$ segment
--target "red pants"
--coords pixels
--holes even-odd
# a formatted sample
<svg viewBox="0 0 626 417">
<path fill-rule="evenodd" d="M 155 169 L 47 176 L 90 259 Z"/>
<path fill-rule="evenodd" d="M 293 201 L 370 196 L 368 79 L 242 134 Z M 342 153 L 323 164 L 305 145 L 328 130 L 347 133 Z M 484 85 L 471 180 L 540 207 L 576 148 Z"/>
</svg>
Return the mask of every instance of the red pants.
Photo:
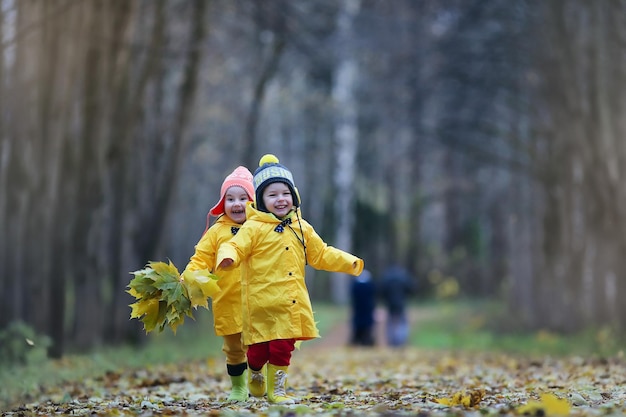
<svg viewBox="0 0 626 417">
<path fill-rule="evenodd" d="M 289 366 L 290 364 L 291 353 L 295 347 L 295 339 L 281 339 L 250 345 L 247 351 L 248 366 L 254 370 L 260 370 L 264 364 L 269 362 L 270 364 L 278 366 Z"/>
</svg>

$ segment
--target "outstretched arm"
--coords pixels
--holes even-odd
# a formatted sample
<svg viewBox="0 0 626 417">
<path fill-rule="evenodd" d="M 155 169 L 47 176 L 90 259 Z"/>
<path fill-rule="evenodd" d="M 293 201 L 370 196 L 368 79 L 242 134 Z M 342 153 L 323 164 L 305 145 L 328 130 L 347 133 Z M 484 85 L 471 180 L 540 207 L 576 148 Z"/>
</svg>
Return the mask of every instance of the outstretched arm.
<svg viewBox="0 0 626 417">
<path fill-rule="evenodd" d="M 305 230 L 306 234 L 308 261 L 311 266 L 316 269 L 349 274 L 355 276 L 361 275 L 364 265 L 363 260 L 352 254 L 326 244 L 309 224 Z"/>
</svg>

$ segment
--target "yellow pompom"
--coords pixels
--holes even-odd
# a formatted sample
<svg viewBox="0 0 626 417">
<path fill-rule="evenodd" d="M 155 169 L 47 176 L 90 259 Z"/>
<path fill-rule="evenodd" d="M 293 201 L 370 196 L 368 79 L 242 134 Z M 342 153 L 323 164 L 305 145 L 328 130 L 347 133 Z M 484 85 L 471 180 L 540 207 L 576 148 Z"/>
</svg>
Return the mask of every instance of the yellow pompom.
<svg viewBox="0 0 626 417">
<path fill-rule="evenodd" d="M 266 164 L 273 163 L 279 163 L 279 160 L 275 155 L 271 154 L 264 154 L 266 155 L 262 156 L 259 162 L 259 167 L 260 167 Z"/>
</svg>

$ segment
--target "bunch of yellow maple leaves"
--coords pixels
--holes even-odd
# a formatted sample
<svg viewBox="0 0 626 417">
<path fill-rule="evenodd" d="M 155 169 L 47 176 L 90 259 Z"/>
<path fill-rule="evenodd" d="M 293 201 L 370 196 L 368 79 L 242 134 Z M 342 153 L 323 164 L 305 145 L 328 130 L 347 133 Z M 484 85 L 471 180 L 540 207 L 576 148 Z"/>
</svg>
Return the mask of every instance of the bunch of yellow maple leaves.
<svg viewBox="0 0 626 417">
<path fill-rule="evenodd" d="M 159 262 L 149 262 L 144 269 L 132 272 L 134 278 L 129 282 L 127 293 L 135 297 L 136 302 L 130 305 L 132 310 L 130 318 L 136 318 L 143 322 L 146 334 L 156 329 L 161 333 L 167 325 L 175 333 L 178 326 L 184 323 L 185 317 L 193 318 L 193 310 L 201 306 L 208 309 L 208 298 L 217 294 L 220 290 L 217 281 L 218 277 L 207 270 L 185 271 L 182 276 L 170 260 L 169 263 Z"/>
</svg>

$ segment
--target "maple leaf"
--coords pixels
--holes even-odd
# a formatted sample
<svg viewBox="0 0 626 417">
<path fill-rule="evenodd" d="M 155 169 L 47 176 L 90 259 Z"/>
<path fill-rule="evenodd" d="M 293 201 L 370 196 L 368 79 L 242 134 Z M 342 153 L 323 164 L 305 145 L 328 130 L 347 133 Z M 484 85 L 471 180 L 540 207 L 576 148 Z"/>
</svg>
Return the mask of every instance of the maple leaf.
<svg viewBox="0 0 626 417">
<path fill-rule="evenodd" d="M 516 409 L 517 414 L 522 415 L 544 415 L 548 416 L 553 415 L 569 415 L 571 406 L 568 401 L 559 398 L 552 394 L 546 393 L 540 396 L 541 401 L 530 401 L 524 405 Z"/>
<path fill-rule="evenodd" d="M 152 261 L 147 264 L 160 276 L 165 277 L 170 277 L 174 279 L 178 279 L 180 275 L 178 270 L 172 262 L 170 259 L 167 264 L 163 262 Z"/>
<path fill-rule="evenodd" d="M 169 326 L 174 334 L 176 334 L 177 328 L 184 323 L 185 318 L 185 314 L 180 314 L 182 313 L 174 309 L 169 309 L 166 315 L 166 317 Z"/>
<path fill-rule="evenodd" d="M 186 291 L 183 286 L 183 284 L 180 280 L 176 279 L 173 281 L 169 281 L 169 278 L 163 277 L 160 281 L 155 281 L 155 286 L 162 292 L 161 299 L 167 302 L 168 305 L 171 305 L 175 303 L 183 297 L 186 297 Z"/>
<path fill-rule="evenodd" d="M 462 406 L 466 408 L 472 408 L 478 405 L 483 398 L 485 394 L 485 390 L 474 390 L 469 392 L 461 391 L 454 393 L 452 397 L 448 398 L 436 399 L 437 403 L 448 406 Z"/>
<path fill-rule="evenodd" d="M 143 274 L 144 270 L 132 272 L 135 274 L 135 278 L 131 280 L 128 287 L 133 290 L 135 294 L 148 295 L 153 294 L 158 291 L 154 286 L 154 278 L 149 276 L 149 272 Z"/>
<path fill-rule="evenodd" d="M 130 305 L 131 309 L 131 318 L 139 318 L 144 324 L 144 328 L 147 333 L 153 330 L 156 326 L 158 322 L 160 313 L 160 301 L 155 298 L 149 298 L 147 299 L 143 299 Z"/>
<path fill-rule="evenodd" d="M 169 309 L 181 316 L 186 315 L 193 318 L 191 306 L 189 299 L 185 297 L 181 297 L 173 302 L 173 303 L 169 305 Z"/>
<path fill-rule="evenodd" d="M 207 299 L 216 295 L 220 290 L 217 281 L 218 277 L 206 270 L 186 271 L 183 274 L 184 283 L 187 289 L 192 308 L 200 306 L 208 309 L 208 303 Z"/>
<path fill-rule="evenodd" d="M 137 291 L 133 288 L 129 288 L 131 289 L 125 291 L 136 299 L 138 299 L 142 298 L 142 295 Z"/>
</svg>

